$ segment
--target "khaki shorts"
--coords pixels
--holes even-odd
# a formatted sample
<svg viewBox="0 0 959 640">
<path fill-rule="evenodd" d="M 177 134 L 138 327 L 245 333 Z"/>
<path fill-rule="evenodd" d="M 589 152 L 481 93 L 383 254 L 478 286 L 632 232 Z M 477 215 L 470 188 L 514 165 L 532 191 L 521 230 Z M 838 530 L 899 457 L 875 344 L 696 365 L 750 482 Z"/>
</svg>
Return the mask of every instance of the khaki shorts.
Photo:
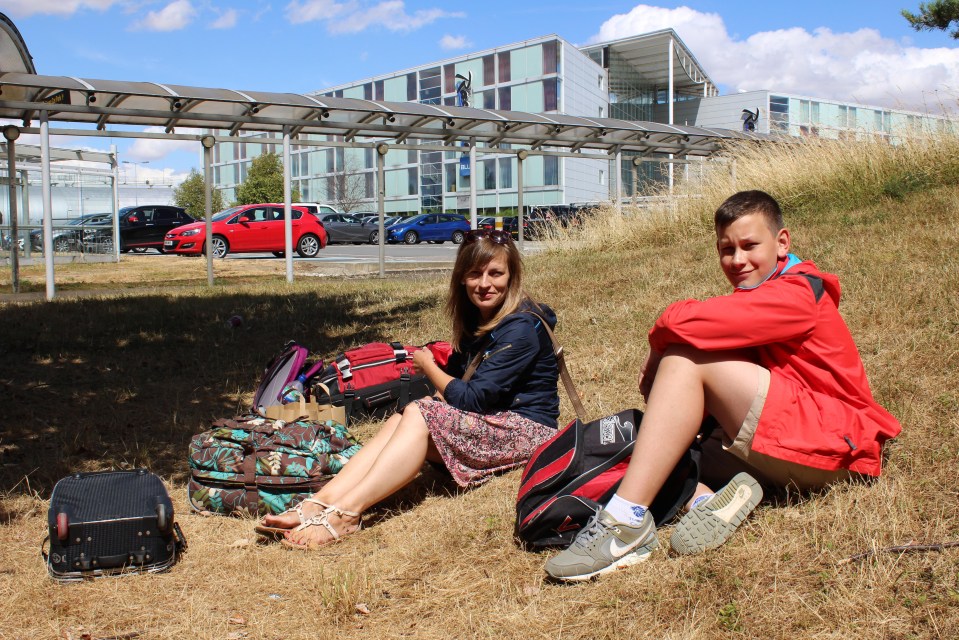
<svg viewBox="0 0 959 640">
<path fill-rule="evenodd" d="M 721 451 L 713 442 L 722 430 L 717 428 L 713 436 L 704 443 L 704 476 L 730 477 L 741 470 L 753 473 L 762 484 L 782 488 L 791 487 L 801 490 L 816 489 L 860 475 L 845 469 L 829 471 L 779 459 L 752 450 L 752 442 L 767 397 L 770 381 L 770 372 L 757 364 L 760 376 L 757 394 L 735 439 L 731 441 L 725 434 L 721 434 Z M 729 457 L 721 452 L 734 456 L 736 460 L 720 460 Z M 736 461 L 744 464 L 735 465 Z"/>
</svg>

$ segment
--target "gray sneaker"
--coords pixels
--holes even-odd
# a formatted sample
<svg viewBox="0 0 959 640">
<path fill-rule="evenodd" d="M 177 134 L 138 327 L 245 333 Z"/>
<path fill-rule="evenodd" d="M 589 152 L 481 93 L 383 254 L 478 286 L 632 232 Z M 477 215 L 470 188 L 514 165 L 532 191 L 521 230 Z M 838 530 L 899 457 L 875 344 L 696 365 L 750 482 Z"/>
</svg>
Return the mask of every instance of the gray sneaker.
<svg viewBox="0 0 959 640">
<path fill-rule="evenodd" d="M 678 554 L 694 554 L 720 546 L 727 541 L 738 527 L 760 502 L 763 492 L 758 482 L 747 473 L 739 473 L 724 487 L 711 498 L 684 515 L 674 529 L 670 539 L 670 545 Z"/>
<path fill-rule="evenodd" d="M 545 570 L 552 578 L 565 581 L 582 581 L 644 561 L 658 545 L 654 520 L 649 512 L 645 513 L 642 523 L 637 527 L 615 521 L 609 513 L 602 509 L 576 537 L 570 547 L 550 559 L 545 566 Z"/>
</svg>

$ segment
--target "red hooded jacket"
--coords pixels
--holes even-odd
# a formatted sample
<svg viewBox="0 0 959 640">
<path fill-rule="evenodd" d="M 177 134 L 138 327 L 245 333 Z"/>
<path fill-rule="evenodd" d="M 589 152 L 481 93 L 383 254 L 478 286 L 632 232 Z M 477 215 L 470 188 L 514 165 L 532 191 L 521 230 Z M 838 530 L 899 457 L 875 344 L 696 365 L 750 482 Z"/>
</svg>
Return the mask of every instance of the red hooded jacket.
<svg viewBox="0 0 959 640">
<path fill-rule="evenodd" d="M 873 399 L 856 345 L 838 310 L 841 289 L 836 275 L 819 272 L 814 263 L 805 260 L 781 273 L 786 261 L 781 261 L 777 273 L 759 287 L 701 301 L 687 299 L 668 306 L 648 334 L 652 350 L 663 352 L 670 344 L 687 344 L 704 351 L 752 349 L 755 361 L 771 372 L 769 391 L 753 440 L 752 450 L 783 460 L 827 470 L 843 468 L 874 476 L 881 474 L 881 444 L 901 433 L 900 423 Z"/>
</svg>

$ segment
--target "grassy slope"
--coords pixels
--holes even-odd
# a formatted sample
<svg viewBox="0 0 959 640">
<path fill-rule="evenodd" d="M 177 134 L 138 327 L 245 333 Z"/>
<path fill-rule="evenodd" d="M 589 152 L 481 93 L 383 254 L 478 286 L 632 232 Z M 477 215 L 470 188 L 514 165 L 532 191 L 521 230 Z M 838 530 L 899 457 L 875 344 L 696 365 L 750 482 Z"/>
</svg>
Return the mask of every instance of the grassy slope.
<svg viewBox="0 0 959 640">
<path fill-rule="evenodd" d="M 435 474 L 372 514 L 370 528 L 343 544 L 308 555 L 252 546 L 249 521 L 180 515 L 192 549 L 170 574 L 61 587 L 49 582 L 36 551 L 45 526 L 46 501 L 54 480 L 72 469 L 147 464 L 170 481 L 182 515 L 186 442 L 212 417 L 233 413 L 254 385 L 265 357 L 289 337 L 298 337 L 322 353 L 375 338 L 407 337 L 416 343 L 445 335 L 436 302 L 445 286 L 441 278 L 386 282 L 362 281 L 255 285 L 216 291 L 0 307 L 0 382 L 9 401 L 0 431 L 0 485 L 5 491 L 0 508 L 0 637 L 107 636 L 138 631 L 145 637 L 373 637 L 751 637 L 949 638 L 959 626 L 959 551 L 886 555 L 849 564 L 842 561 L 860 551 L 913 541 L 947 541 L 959 538 L 955 482 L 959 423 L 959 188 L 909 181 L 882 196 L 887 176 L 871 191 L 841 200 L 775 184 L 770 190 L 789 202 L 795 252 L 842 276 L 844 315 L 857 339 L 876 397 L 902 421 L 905 432 L 888 450 L 886 473 L 874 486 L 839 486 L 821 496 L 797 497 L 762 506 L 729 544 L 710 554 L 685 559 L 658 553 L 649 563 L 592 584 L 567 587 L 543 583 L 542 556 L 520 552 L 511 541 L 512 505 L 519 474 L 508 474 L 471 493 L 458 495 Z M 645 350 L 645 331 L 664 305 L 676 298 L 724 294 L 707 224 L 694 215 L 651 229 L 641 223 L 606 238 L 606 249 L 559 250 L 528 260 L 531 290 L 558 310 L 570 367 L 593 416 L 640 403 L 634 379 Z M 226 331 L 222 320 L 239 311 L 249 320 L 241 331 Z M 739 170 L 741 188 L 750 184 L 747 162 Z M 376 427 L 368 423 L 356 431 L 366 437 Z M 355 613 L 361 602 L 371 613 Z"/>
</svg>

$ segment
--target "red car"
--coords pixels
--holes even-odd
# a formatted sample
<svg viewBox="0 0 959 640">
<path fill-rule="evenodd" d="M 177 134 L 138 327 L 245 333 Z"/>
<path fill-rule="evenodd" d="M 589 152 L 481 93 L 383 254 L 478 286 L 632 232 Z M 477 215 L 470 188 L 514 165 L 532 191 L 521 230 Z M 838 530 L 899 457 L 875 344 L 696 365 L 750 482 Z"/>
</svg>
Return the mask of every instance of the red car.
<svg viewBox="0 0 959 640">
<path fill-rule="evenodd" d="M 214 215 L 212 219 L 212 248 L 214 257 L 223 258 L 229 253 L 270 252 L 281 257 L 285 252 L 284 207 L 281 203 L 243 205 L 227 209 Z M 328 242 L 328 235 L 321 222 L 304 208 L 292 206 L 292 245 L 301 257 L 315 257 Z M 163 247 L 165 252 L 186 255 L 198 255 L 204 252 L 206 231 L 205 222 L 201 221 L 179 227 L 166 234 Z"/>
</svg>

